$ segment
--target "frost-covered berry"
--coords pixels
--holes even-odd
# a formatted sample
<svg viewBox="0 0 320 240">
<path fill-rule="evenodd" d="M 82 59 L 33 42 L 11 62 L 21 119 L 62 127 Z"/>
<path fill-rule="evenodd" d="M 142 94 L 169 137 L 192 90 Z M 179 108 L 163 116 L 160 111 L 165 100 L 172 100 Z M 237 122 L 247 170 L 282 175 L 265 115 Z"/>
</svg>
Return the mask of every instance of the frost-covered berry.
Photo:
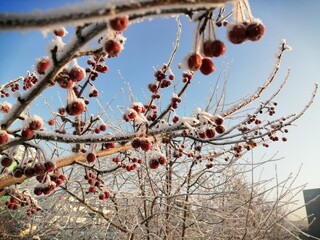
<svg viewBox="0 0 320 240">
<path fill-rule="evenodd" d="M 25 129 L 23 129 L 21 133 L 21 138 L 25 140 L 29 140 L 33 138 L 34 133 L 31 129 L 27 128 Z"/>
<path fill-rule="evenodd" d="M 211 59 L 207 58 L 204 58 L 202 61 L 202 66 L 201 64 L 200 70 L 202 74 L 207 75 L 211 74 L 215 70 L 215 66 Z"/>
<path fill-rule="evenodd" d="M 116 17 L 116 18 L 109 21 L 110 27 L 115 31 L 121 32 L 122 31 L 126 29 L 128 24 L 128 18 L 126 17 Z"/>
<path fill-rule="evenodd" d="M 242 43 L 247 40 L 247 32 L 246 27 L 242 24 L 229 24 L 228 27 L 227 32 L 227 36 L 230 42 L 234 44 L 238 44 Z"/>
<path fill-rule="evenodd" d="M 106 51 L 109 56 L 110 57 L 114 57 L 118 56 L 122 48 L 119 42 L 114 40 L 109 40 L 105 43 L 104 48 L 105 52 Z"/>
<path fill-rule="evenodd" d="M 7 132 L 3 130 L 0 130 L 0 145 L 5 144 L 9 141 L 9 136 Z"/>
<path fill-rule="evenodd" d="M 188 68 L 193 71 L 195 71 L 199 70 L 202 64 L 202 59 L 200 55 L 196 53 L 195 53 L 191 55 L 190 55 L 187 60 Z"/>
<path fill-rule="evenodd" d="M 158 160 L 159 159 L 153 158 L 151 159 L 150 159 L 149 163 L 149 167 L 152 169 L 157 169 L 158 168 L 160 164 Z"/>
<path fill-rule="evenodd" d="M 39 130 L 41 129 L 43 125 L 43 121 L 42 118 L 36 115 L 34 115 L 34 116 L 27 119 L 25 125 L 25 127 L 30 129 L 34 131 L 35 130 Z"/>
<path fill-rule="evenodd" d="M 82 114 L 83 111 L 85 111 L 85 104 L 83 100 L 82 99 L 78 99 L 76 100 L 75 100 L 67 105 L 66 110 L 67 113 L 72 116 L 76 116 Z"/>
<path fill-rule="evenodd" d="M 247 37 L 252 41 L 256 41 L 260 39 L 264 34 L 265 33 L 265 29 L 264 25 L 260 22 L 255 22 L 257 23 L 252 23 L 248 25 L 246 30 L 247 32 Z"/>
<path fill-rule="evenodd" d="M 65 36 L 67 32 L 65 28 L 63 27 L 55 29 L 54 28 L 53 34 L 54 32 L 55 36 L 61 37 Z"/>
<path fill-rule="evenodd" d="M 79 82 L 84 79 L 86 75 L 85 70 L 85 69 L 78 66 L 75 66 L 70 69 L 69 74 L 70 80 L 72 80 L 74 82 Z"/>
<path fill-rule="evenodd" d="M 44 58 L 40 59 L 37 63 L 36 68 L 37 68 L 37 72 L 40 74 L 44 74 L 46 70 L 49 66 L 50 65 L 50 61 L 49 58 Z"/>
<path fill-rule="evenodd" d="M 161 155 L 158 159 L 159 164 L 163 165 L 166 164 L 167 160 L 165 156 L 163 155 Z"/>
<path fill-rule="evenodd" d="M 12 106 L 13 105 L 7 102 L 2 102 L 4 103 L 0 103 L 0 112 L 4 113 L 6 113 L 4 114 L 9 113 L 10 110 Z"/>
<path fill-rule="evenodd" d="M 142 140 L 140 142 L 140 146 L 142 150 L 146 152 L 150 150 L 151 149 L 151 145 L 152 145 L 150 141 L 147 139 Z"/>
</svg>

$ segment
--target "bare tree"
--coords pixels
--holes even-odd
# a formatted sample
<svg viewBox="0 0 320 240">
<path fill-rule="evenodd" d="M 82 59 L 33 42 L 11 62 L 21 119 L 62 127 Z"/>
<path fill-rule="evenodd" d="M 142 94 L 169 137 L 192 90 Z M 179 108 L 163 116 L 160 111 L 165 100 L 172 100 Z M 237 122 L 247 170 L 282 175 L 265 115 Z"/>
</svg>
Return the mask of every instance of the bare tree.
<svg viewBox="0 0 320 240">
<path fill-rule="evenodd" d="M 279 68 L 283 53 L 290 48 L 283 40 L 280 45 L 273 68 L 269 77 L 254 93 L 230 106 L 225 105 L 226 87 L 209 92 L 209 101 L 204 109 L 196 108 L 190 116 L 183 116 L 179 111 L 183 96 L 192 86 L 192 79 L 200 72 L 207 76 L 216 70 L 212 58 L 224 55 L 226 45 L 216 37 L 215 28 L 225 25 L 229 41 L 233 44 L 258 40 L 264 35 L 264 27 L 261 21 L 253 17 L 247 0 L 231 1 L 232 9 L 229 14 L 225 9 L 226 0 L 168 1 L 139 1 L 100 3 L 45 13 L 29 14 L 0 14 L 0 30 L 24 29 L 53 30 L 55 37 L 49 47 L 49 56 L 37 61 L 35 72 L 28 72 L 26 76 L 8 82 L 0 86 L 2 97 L 8 97 L 13 92 L 15 102 L 1 102 L 1 113 L 0 147 L 2 168 L 0 178 L 0 194 L 8 196 L 6 208 L 16 210 L 21 206 L 28 205 L 27 215 L 32 215 L 38 228 L 35 232 L 43 237 L 55 235 L 72 236 L 75 230 L 86 238 L 100 238 L 107 233 L 106 238 L 153 239 L 219 238 L 224 239 L 267 238 L 274 234 L 279 238 L 290 232 L 285 222 L 288 212 L 280 208 L 290 203 L 281 201 L 291 193 L 285 187 L 289 179 L 261 192 L 264 182 L 245 182 L 244 173 L 254 169 L 241 168 L 239 162 L 245 153 L 257 147 L 268 147 L 270 143 L 281 140 L 285 142 L 287 129 L 310 107 L 316 94 L 317 84 L 310 100 L 300 112 L 287 116 L 276 116 L 277 103 L 275 99 L 288 79 L 290 72 L 277 89 L 267 100 L 257 103 L 261 96 L 274 80 Z M 150 95 L 148 102 L 137 102 L 130 92 L 131 102 L 121 113 L 109 112 L 98 99 L 99 91 L 95 86 L 101 75 L 108 74 L 107 62 L 120 55 L 126 40 L 123 34 L 129 25 L 144 19 L 157 16 L 177 16 L 184 14 L 188 16 L 196 26 L 194 45 L 183 61 L 177 74 L 172 66 L 176 51 L 179 46 L 181 25 L 177 17 L 178 32 L 174 48 L 166 64 L 155 70 L 154 81 L 148 84 Z M 54 110 L 46 98 L 45 103 L 52 113 L 51 117 L 32 115 L 27 111 L 38 97 L 55 85 L 68 96 L 64 106 Z M 67 43 L 62 42 L 67 31 L 61 25 L 74 25 L 74 37 Z M 34 195 L 48 195 L 54 191 L 57 197 L 44 201 L 50 208 L 41 205 Z M 270 204 L 265 197 L 273 189 L 279 189 L 279 196 Z M 44 211 L 37 213 L 48 219 L 43 225 L 34 214 L 43 207 Z M 165 88 L 172 89 L 172 96 L 167 100 L 162 93 Z M 77 59 L 88 58 L 86 66 L 79 66 Z M 12 171 L 7 170 L 15 161 L 16 165 Z M 27 179 L 31 185 L 22 184 Z M 227 22 L 232 14 L 233 22 Z M 226 85 L 227 76 L 221 83 Z M 247 108 L 250 103 L 254 108 Z"/>
</svg>

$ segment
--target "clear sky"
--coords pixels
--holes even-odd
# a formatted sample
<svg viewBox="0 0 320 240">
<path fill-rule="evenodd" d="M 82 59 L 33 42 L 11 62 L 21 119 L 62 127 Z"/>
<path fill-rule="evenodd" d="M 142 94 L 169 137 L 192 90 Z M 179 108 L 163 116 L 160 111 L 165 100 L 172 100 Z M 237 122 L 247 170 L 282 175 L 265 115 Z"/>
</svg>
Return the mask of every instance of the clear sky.
<svg viewBox="0 0 320 240">
<path fill-rule="evenodd" d="M 301 110 L 310 98 L 315 83 L 320 81 L 320 22 L 317 17 L 320 9 L 320 0 L 270 0 L 266 1 L 250 0 L 253 15 L 261 19 L 266 27 L 266 35 L 258 42 L 249 42 L 237 47 L 227 42 L 227 52 L 225 57 L 216 61 L 217 73 L 208 77 L 198 74 L 193 84 L 197 86 L 187 94 L 185 112 L 191 112 L 195 106 L 203 106 L 209 94 L 208 90 L 217 77 L 219 71 L 224 69 L 225 63 L 231 63 L 227 100 L 231 102 L 247 95 L 253 91 L 268 77 L 273 65 L 275 56 L 281 39 L 285 39 L 294 50 L 285 54 L 277 80 L 278 84 L 284 77 L 289 66 L 292 71 L 289 81 L 278 98 L 280 114 L 287 115 Z M 145 100 L 142 89 L 146 89 L 146 84 L 152 81 L 154 68 L 167 61 L 175 39 L 177 29 L 175 19 L 170 18 L 160 19 L 156 18 L 151 21 L 147 20 L 142 23 L 131 25 L 124 34 L 127 38 L 125 49 L 117 59 L 112 59 L 109 64 L 110 70 L 105 80 L 97 86 L 105 92 L 106 99 L 110 99 L 117 94 L 122 105 L 129 105 L 129 99 L 121 94 L 120 88 L 123 87 L 123 80 L 129 82 L 134 93 L 141 102 Z M 307 188 L 320 188 L 319 172 L 320 168 L 320 100 L 318 95 L 315 102 L 302 118 L 297 121 L 297 127 L 291 127 L 288 136 L 288 142 L 274 145 L 266 151 L 258 151 L 254 152 L 257 162 L 262 155 L 266 154 L 265 158 L 270 157 L 278 152 L 277 156 L 286 158 L 277 163 L 280 178 L 285 178 L 290 172 L 297 172 L 302 163 L 303 167 L 297 181 L 296 185 L 308 183 Z M 31 70 L 37 58 L 47 55 L 47 45 L 52 37 L 51 33 L 45 37 L 39 31 L 21 32 L 0 32 L 0 84 L 19 76 L 23 76 L 27 70 Z M 33 10 L 48 9 L 64 6 L 65 3 L 83 2 L 78 0 L 54 1 L 11 0 L 0 2 L 0 12 L 29 12 Z M 192 47 L 192 39 L 194 27 L 186 18 L 182 18 L 182 39 L 180 48 L 176 56 L 175 67 Z M 274 166 L 272 165 L 264 169 L 264 177 L 269 178 L 274 177 Z M 218 31 L 218 37 L 225 41 L 225 29 Z M 299 199 L 302 204 L 302 193 Z M 121 71 L 122 80 L 118 71 Z"/>
</svg>

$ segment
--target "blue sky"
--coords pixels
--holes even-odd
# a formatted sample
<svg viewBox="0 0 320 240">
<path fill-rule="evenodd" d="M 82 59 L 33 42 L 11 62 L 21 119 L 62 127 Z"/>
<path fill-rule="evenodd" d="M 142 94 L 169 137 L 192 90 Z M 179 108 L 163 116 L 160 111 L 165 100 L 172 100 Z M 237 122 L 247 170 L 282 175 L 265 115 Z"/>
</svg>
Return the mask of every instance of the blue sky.
<svg viewBox="0 0 320 240">
<path fill-rule="evenodd" d="M 275 56 L 281 39 L 285 39 L 294 50 L 285 54 L 277 80 L 279 84 L 284 77 L 289 66 L 292 71 L 289 81 L 278 98 L 279 106 L 278 113 L 285 115 L 296 112 L 304 107 L 311 95 L 315 83 L 320 81 L 320 23 L 317 17 L 320 6 L 320 0 L 270 0 L 266 1 L 250 0 L 253 16 L 260 18 L 266 26 L 266 33 L 263 39 L 257 42 L 249 42 L 239 46 L 227 43 L 227 52 L 224 58 L 216 59 L 217 72 L 208 77 L 198 74 L 193 82 L 194 86 L 185 99 L 185 112 L 191 112 L 195 106 L 203 106 L 209 94 L 208 90 L 227 63 L 231 65 L 228 86 L 227 101 L 231 102 L 247 95 L 253 91 L 268 77 L 273 65 Z M 119 57 L 108 62 L 110 71 L 97 86 L 104 91 L 106 102 L 117 95 L 120 104 L 129 106 L 129 100 L 126 94 L 122 94 L 123 81 L 129 82 L 134 93 L 140 101 L 144 101 L 145 97 L 142 89 L 146 89 L 146 84 L 153 80 L 153 67 L 157 67 L 167 61 L 175 39 L 177 27 L 174 18 L 157 18 L 132 25 L 123 33 L 128 39 L 124 50 Z M 320 100 L 318 95 L 315 102 L 302 118 L 297 121 L 297 127 L 291 127 L 288 136 L 288 142 L 274 145 L 267 150 L 255 151 L 254 156 L 258 159 L 265 154 L 270 157 L 278 152 L 277 156 L 286 158 L 277 164 L 280 178 L 284 178 L 291 172 L 296 172 L 302 162 L 303 166 L 296 185 L 308 183 L 307 188 L 320 188 L 319 176 L 320 162 Z M 21 32 L 0 32 L 0 84 L 19 76 L 23 76 L 27 70 L 31 70 L 37 58 L 47 55 L 46 47 L 52 38 L 51 33 L 46 37 L 39 31 Z M 56 8 L 66 3 L 83 2 L 78 0 L 58 1 L 12 0 L 8 2 L 0 1 L 0 12 L 28 12 L 34 10 Z M 186 18 L 182 17 L 182 29 L 181 46 L 175 58 L 175 67 L 192 48 L 192 39 L 194 27 Z M 269 178 L 274 177 L 274 165 L 264 168 L 264 177 Z M 225 29 L 218 29 L 218 35 L 220 39 L 225 40 Z M 56 99 L 56 93 L 52 91 L 48 96 L 49 100 Z M 277 84 L 267 92 L 271 95 Z M 41 106 L 41 100 L 35 106 Z M 302 193 L 299 199 L 302 204 Z"/>
</svg>

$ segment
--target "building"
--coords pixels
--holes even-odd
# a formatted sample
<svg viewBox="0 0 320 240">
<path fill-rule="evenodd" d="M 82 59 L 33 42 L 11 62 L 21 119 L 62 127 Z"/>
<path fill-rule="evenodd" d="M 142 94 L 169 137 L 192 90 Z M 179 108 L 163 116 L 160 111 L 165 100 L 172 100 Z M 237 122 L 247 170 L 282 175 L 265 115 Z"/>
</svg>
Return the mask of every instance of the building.
<svg viewBox="0 0 320 240">
<path fill-rule="evenodd" d="M 304 199 L 306 206 L 306 210 L 308 218 L 308 223 L 309 227 L 308 228 L 305 232 L 311 235 L 316 237 L 320 237 L 320 188 L 316 188 L 318 189 L 313 189 L 303 190 Z"/>
</svg>

